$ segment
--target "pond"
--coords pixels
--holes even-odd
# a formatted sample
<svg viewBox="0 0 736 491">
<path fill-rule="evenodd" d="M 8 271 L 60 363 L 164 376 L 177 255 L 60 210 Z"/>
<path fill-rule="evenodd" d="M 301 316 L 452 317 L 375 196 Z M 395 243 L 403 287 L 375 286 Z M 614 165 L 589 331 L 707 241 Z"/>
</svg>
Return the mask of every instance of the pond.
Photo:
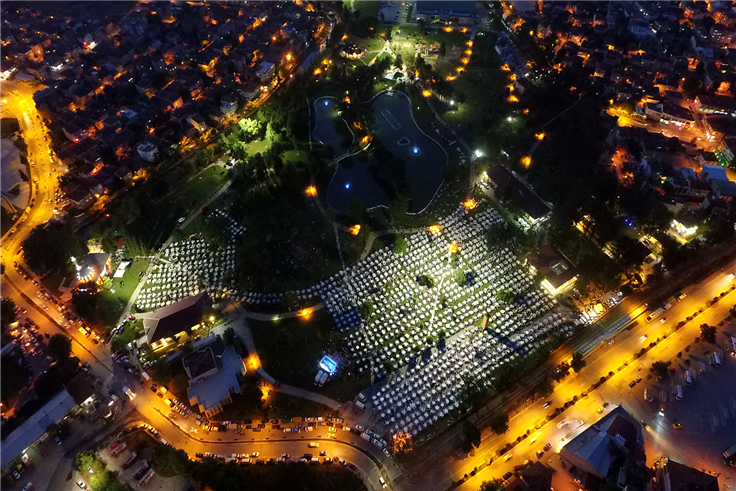
<svg viewBox="0 0 736 491">
<path fill-rule="evenodd" d="M 313 138 L 318 141 L 335 149 L 335 157 L 339 157 L 344 155 L 348 152 L 349 146 L 344 145 L 345 136 L 350 130 L 346 122 L 339 117 L 337 100 L 329 97 L 324 97 L 314 101 L 315 117 L 315 127 L 313 131 Z M 342 133 L 338 128 L 338 122 L 342 122 L 346 131 Z"/>
<path fill-rule="evenodd" d="M 409 211 L 415 213 L 424 209 L 431 201 L 442 183 L 447 157 L 440 145 L 423 133 L 413 121 L 409 98 L 401 92 L 383 92 L 370 101 L 375 118 L 375 135 L 391 154 L 404 162 L 406 179 L 412 195 Z M 345 212 L 351 200 L 357 198 L 368 208 L 389 205 L 395 193 L 391 185 L 379 177 L 375 166 L 370 165 L 368 157 L 362 154 L 341 159 L 327 193 L 327 202 L 339 212 Z M 336 155 L 344 155 L 346 150 L 342 144 L 343 138 L 335 127 L 334 119 L 338 115 L 329 111 L 334 99 L 326 107 L 322 99 L 317 101 L 315 107 L 323 106 L 323 110 L 317 110 L 318 121 L 314 133 L 314 138 L 334 147 Z M 333 134 L 326 130 L 329 125 Z"/>
</svg>

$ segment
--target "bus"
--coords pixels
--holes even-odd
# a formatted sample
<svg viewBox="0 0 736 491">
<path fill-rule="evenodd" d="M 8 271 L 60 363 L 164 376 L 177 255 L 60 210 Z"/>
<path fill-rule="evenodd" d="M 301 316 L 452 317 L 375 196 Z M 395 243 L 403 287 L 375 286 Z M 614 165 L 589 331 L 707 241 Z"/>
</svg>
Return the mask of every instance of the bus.
<svg viewBox="0 0 736 491">
<path fill-rule="evenodd" d="M 654 319 L 660 316 L 665 310 L 664 308 L 659 308 L 651 313 L 646 317 L 647 322 L 651 322 Z"/>
<path fill-rule="evenodd" d="M 682 387 L 679 385 L 677 385 L 676 388 L 676 400 L 681 401 L 683 397 Z"/>
<path fill-rule="evenodd" d="M 692 383 L 692 375 L 690 371 L 686 371 L 685 374 L 686 383 L 689 385 L 693 384 Z"/>
</svg>

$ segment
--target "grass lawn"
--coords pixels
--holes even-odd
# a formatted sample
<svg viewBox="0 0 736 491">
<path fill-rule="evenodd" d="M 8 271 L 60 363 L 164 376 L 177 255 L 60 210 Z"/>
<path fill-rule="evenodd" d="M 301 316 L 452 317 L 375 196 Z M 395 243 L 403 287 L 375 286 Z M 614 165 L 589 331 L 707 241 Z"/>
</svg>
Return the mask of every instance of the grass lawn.
<svg viewBox="0 0 736 491">
<path fill-rule="evenodd" d="M 191 211 L 205 202 L 217 189 L 228 181 L 228 171 L 220 166 L 215 166 L 207 169 L 188 182 L 178 191 L 165 200 L 174 206 L 180 206 Z"/>
<path fill-rule="evenodd" d="M 257 153 L 264 153 L 270 149 L 272 145 L 271 139 L 265 138 L 264 139 L 251 142 L 247 144 L 247 150 L 249 155 L 254 155 Z"/>
<path fill-rule="evenodd" d="M 303 317 L 281 320 L 277 322 L 248 319 L 254 338 L 254 342 L 265 371 L 281 382 L 308 388 L 312 385 L 324 350 L 337 347 L 338 337 L 331 331 L 332 319 L 326 308 L 315 312 L 308 318 Z"/>
<path fill-rule="evenodd" d="M 356 394 L 369 386 L 370 381 L 367 375 L 363 376 L 337 374 L 336 378 L 329 380 L 323 388 L 316 388 L 313 382 L 318 369 L 318 363 L 325 351 L 333 351 L 341 344 L 342 335 L 331 330 L 332 322 L 331 315 L 324 309 L 315 312 L 309 319 L 301 318 L 286 319 L 277 322 L 248 320 L 264 370 L 280 382 L 315 391 L 342 402 L 352 399 Z M 298 403 L 293 401 L 290 406 Z"/>
<path fill-rule="evenodd" d="M 134 261 L 127 270 L 123 278 L 114 278 L 112 281 L 112 287 L 99 293 L 99 303 L 98 307 L 99 317 L 104 327 L 112 327 L 116 323 L 123 311 L 133 292 L 140 280 L 139 274 L 145 272 L 149 263 L 146 261 Z"/>
<path fill-rule="evenodd" d="M 306 162 L 306 153 L 295 150 L 288 150 L 282 154 L 282 159 L 284 163 L 293 163 Z"/>
</svg>

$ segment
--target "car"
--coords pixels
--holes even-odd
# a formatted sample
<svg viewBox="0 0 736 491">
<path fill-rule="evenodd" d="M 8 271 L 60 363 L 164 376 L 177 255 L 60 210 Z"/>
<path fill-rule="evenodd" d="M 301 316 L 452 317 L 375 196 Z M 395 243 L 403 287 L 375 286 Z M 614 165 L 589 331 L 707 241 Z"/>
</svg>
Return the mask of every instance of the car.
<svg viewBox="0 0 736 491">
<path fill-rule="evenodd" d="M 634 381 L 630 382 L 629 385 L 630 388 L 633 388 L 636 384 L 637 383 L 635 379 Z"/>
<path fill-rule="evenodd" d="M 183 216 L 178 219 L 178 223 L 183 223 L 185 221 L 186 217 Z"/>
<path fill-rule="evenodd" d="M 513 473 L 512 472 L 508 472 L 503 475 L 503 479 L 506 480 L 510 479 L 513 475 Z"/>
<path fill-rule="evenodd" d="M 640 339 L 642 340 L 640 341 L 645 341 L 647 339 L 647 335 L 642 335 Z"/>
<path fill-rule="evenodd" d="M 150 389 L 153 393 L 157 393 L 157 389 L 158 390 L 156 386 L 154 385 L 153 384 L 150 388 Z"/>
<path fill-rule="evenodd" d="M 661 323 L 665 323 L 665 322 L 667 319 L 667 317 L 662 317 L 664 318 L 661 318 L 659 322 Z"/>
<path fill-rule="evenodd" d="M 510 459 L 514 457 L 513 456 L 512 454 L 507 454 L 504 458 L 504 462 L 506 462 L 510 460 Z"/>
<path fill-rule="evenodd" d="M 674 296 L 674 298 L 678 301 L 680 301 L 686 297 L 686 295 L 685 294 L 681 292 L 677 292 Z"/>
<path fill-rule="evenodd" d="M 34 485 L 30 482 L 29 482 L 24 486 L 23 491 L 34 491 Z"/>
<path fill-rule="evenodd" d="M 557 424 L 558 429 L 560 429 L 570 424 L 569 423 L 566 419 L 564 420 L 563 420 Z"/>
<path fill-rule="evenodd" d="M 552 444 L 548 443 L 543 447 L 543 449 L 545 452 L 550 450 L 551 449 L 551 445 Z"/>
<path fill-rule="evenodd" d="M 77 486 L 82 489 L 86 489 L 87 485 L 83 480 L 79 479 L 76 482 Z"/>
<path fill-rule="evenodd" d="M 326 456 L 327 452 L 324 450 L 323 450 L 319 452 L 319 456 L 322 456 L 320 457 Z"/>
<path fill-rule="evenodd" d="M 250 455 L 251 458 L 256 458 L 260 456 L 259 452 L 252 452 Z"/>
<path fill-rule="evenodd" d="M 383 488 L 387 488 L 388 485 L 387 484 L 385 480 L 382 476 L 379 476 L 379 481 L 381 484 Z"/>
<path fill-rule="evenodd" d="M 545 404 L 544 402 L 543 409 L 546 409 L 551 406 L 552 402 L 553 401 L 547 401 Z"/>
<path fill-rule="evenodd" d="M 61 445 L 63 443 L 57 434 L 55 437 L 54 435 L 54 440 L 57 445 Z"/>
<path fill-rule="evenodd" d="M 680 422 L 676 421 L 677 422 L 674 422 L 672 426 L 673 426 L 674 429 L 680 429 L 682 428 L 682 424 Z"/>
<path fill-rule="evenodd" d="M 333 427 L 329 427 L 328 430 L 328 432 L 335 433 L 337 430 Z"/>
<path fill-rule="evenodd" d="M 280 456 L 285 459 L 286 459 L 290 458 L 290 454 L 288 453 L 284 453 Z"/>
<path fill-rule="evenodd" d="M 538 459 L 542 459 L 541 458 L 544 454 L 545 453 L 543 449 L 542 451 L 541 449 L 536 452 L 536 456 Z"/>
</svg>

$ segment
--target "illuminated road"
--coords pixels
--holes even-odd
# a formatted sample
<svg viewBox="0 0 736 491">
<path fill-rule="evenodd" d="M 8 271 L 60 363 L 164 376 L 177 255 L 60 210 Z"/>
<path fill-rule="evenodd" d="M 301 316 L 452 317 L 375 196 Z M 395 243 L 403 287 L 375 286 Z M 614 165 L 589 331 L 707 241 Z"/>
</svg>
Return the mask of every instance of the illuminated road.
<svg viewBox="0 0 736 491">
<path fill-rule="evenodd" d="M 426 463 L 406 471 L 414 476 L 413 484 L 419 485 L 416 476 L 421 476 L 421 489 L 444 489 L 451 483 L 472 472 L 474 468 L 495 459 L 491 465 L 481 470 L 458 489 L 477 490 L 482 482 L 501 477 L 526 460 L 537 461 L 535 453 L 548 442 L 554 446 L 542 459 L 548 464 L 549 457 L 563 446 L 561 439 L 574 437 L 578 432 L 574 430 L 581 419 L 591 422 L 602 417 L 597 412 L 604 402 L 609 402 L 611 407 L 622 403 L 638 417 L 647 420 L 649 416 L 639 411 L 641 405 L 632 403 L 643 398 L 644 384 L 652 385 L 653 381 L 644 381 L 631 390 L 628 385 L 639 375 L 645 380 L 652 362 L 659 360 L 671 360 L 700 334 L 699 326 L 703 323 L 717 324 L 728 315 L 728 309 L 736 303 L 736 290 L 730 293 L 710 309 L 704 304 L 735 283 L 728 273 L 736 270 L 736 261 L 732 261 L 727 267 L 698 284 L 682 290 L 687 296 L 680 302 L 672 301 L 672 308 L 665 313 L 666 320 L 663 324 L 658 319 L 648 324 L 643 315 L 633 329 L 621 333 L 612 344 L 594 350 L 586 359 L 586 367 L 578 374 L 572 373 L 560 384 L 556 385 L 553 395 L 534 402 L 510 415 L 509 431 L 499 437 L 487 429 L 483 431 L 481 444 L 473 456 L 462 460 L 448 447 L 434 446 L 432 455 L 424 459 Z M 579 396 L 610 371 L 615 374 L 612 378 L 545 426 L 540 426 L 548 415 L 575 395 Z M 701 308 L 705 309 L 703 313 L 634 362 L 632 355 L 664 333 L 672 331 L 676 324 Z M 509 452 L 512 456 L 507 462 L 498 457 L 497 450 L 528 430 L 532 430 L 529 437 Z M 648 439 L 647 456 L 652 461 L 662 454 L 678 454 L 664 451 L 667 443 L 660 443 L 656 450 L 649 452 L 651 443 Z M 561 430 L 555 426 L 564 419 L 571 424 Z M 681 459 L 686 465 L 693 456 L 681 455 Z M 558 472 L 555 479 L 567 479 L 563 472 Z M 568 491 L 555 484 L 557 491 Z M 548 401 L 552 404 L 546 409 L 542 406 Z M 648 336 L 644 343 L 640 338 L 644 335 Z M 580 487 L 572 484 L 571 491 Z"/>
</svg>

